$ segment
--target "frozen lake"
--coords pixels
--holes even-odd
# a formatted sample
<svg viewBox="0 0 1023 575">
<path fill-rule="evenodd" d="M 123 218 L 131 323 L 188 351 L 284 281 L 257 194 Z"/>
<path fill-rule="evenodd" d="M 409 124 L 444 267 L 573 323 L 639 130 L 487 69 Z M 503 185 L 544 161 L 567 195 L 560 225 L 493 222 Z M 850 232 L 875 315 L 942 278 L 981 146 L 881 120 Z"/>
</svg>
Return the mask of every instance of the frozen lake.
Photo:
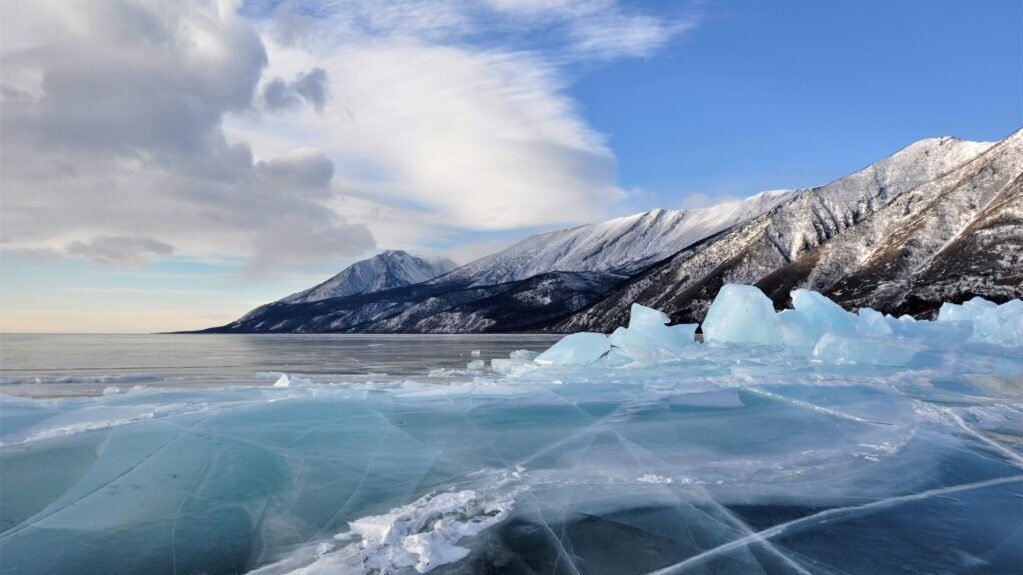
<svg viewBox="0 0 1023 575">
<path fill-rule="evenodd" d="M 101 394 L 109 386 L 203 387 L 272 385 L 280 372 L 300 375 L 315 382 L 366 382 L 415 377 L 421 379 L 434 371 L 433 382 L 471 379 L 473 375 L 457 374 L 473 359 L 508 356 L 509 352 L 521 349 L 541 351 L 558 340 L 559 336 L 535 335 L 104 335 L 54 335 L 0 334 L 0 394 L 43 397 Z M 480 351 L 480 357 L 472 357 L 473 350 Z M 441 376 L 436 370 L 448 370 Z"/>
<path fill-rule="evenodd" d="M 1023 349 L 973 340 L 968 323 L 916 323 L 841 312 L 776 319 L 768 301 L 758 323 L 749 323 L 750 308 L 729 307 L 741 317 L 708 322 L 709 344 L 692 341 L 691 326 L 665 327 L 658 312 L 633 310 L 633 324 L 610 338 L 591 334 L 564 340 L 540 358 L 518 350 L 543 350 L 558 338 L 523 336 L 8 336 L 3 338 L 3 395 L 0 404 L 0 559 L 4 573 L 253 574 L 734 574 L 1021 573 L 1023 562 Z M 272 387 L 280 371 L 293 375 L 289 387 Z M 798 321 L 799 331 L 783 331 L 787 321 Z"/>
</svg>

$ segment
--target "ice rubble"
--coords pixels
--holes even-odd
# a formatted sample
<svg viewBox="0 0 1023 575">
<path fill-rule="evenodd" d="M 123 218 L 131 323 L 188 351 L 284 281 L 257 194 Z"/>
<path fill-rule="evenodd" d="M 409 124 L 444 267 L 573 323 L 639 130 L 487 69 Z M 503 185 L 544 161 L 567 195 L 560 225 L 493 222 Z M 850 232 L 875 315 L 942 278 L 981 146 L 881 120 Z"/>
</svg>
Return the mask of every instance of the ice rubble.
<svg viewBox="0 0 1023 575">
<path fill-rule="evenodd" d="M 968 341 L 990 343 L 1011 346 L 1023 346 L 1023 300 L 1012 300 L 999 305 L 979 297 L 976 297 L 960 305 L 944 302 L 939 311 L 938 321 L 958 321 L 971 322 L 973 329 Z"/>
<path fill-rule="evenodd" d="M 897 319 L 866 307 L 852 314 L 818 292 L 802 289 L 792 291 L 793 308 L 776 313 L 770 299 L 754 286 L 728 284 L 723 286 L 707 312 L 702 328 L 705 341 L 711 344 L 751 344 L 777 347 L 784 353 L 828 362 L 899 366 L 909 364 L 920 351 L 948 349 L 969 342 L 1014 347 L 1023 346 L 1023 300 L 1014 300 L 998 305 L 976 297 L 962 305 L 944 303 L 937 321 L 916 320 L 908 315 Z M 667 325 L 670 318 L 659 311 L 633 303 L 629 326 L 619 328 L 608 337 L 595 333 L 578 333 L 567 336 L 535 360 L 536 364 L 569 366 L 592 365 L 602 361 L 604 365 L 647 364 L 677 359 L 693 351 L 696 324 Z"/>
</svg>

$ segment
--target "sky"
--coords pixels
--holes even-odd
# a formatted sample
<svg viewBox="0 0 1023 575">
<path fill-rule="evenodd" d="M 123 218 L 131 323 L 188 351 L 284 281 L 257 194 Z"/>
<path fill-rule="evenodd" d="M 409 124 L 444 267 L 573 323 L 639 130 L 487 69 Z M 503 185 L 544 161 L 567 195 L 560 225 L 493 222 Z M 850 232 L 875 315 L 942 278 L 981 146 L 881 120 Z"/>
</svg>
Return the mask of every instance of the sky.
<svg viewBox="0 0 1023 575">
<path fill-rule="evenodd" d="M 353 262 L 388 248 L 449 257 L 462 264 L 531 234 L 651 209 L 702 207 L 772 189 L 817 186 L 862 168 L 921 138 L 949 135 L 976 140 L 997 140 L 1023 126 L 1023 3 L 1016 0 L 955 1 L 927 0 L 828 2 L 557 0 L 341 0 L 330 2 L 255 0 L 6 0 L 0 7 L 0 332 L 147 332 L 194 329 L 227 323 L 254 307 L 316 284 Z"/>
</svg>

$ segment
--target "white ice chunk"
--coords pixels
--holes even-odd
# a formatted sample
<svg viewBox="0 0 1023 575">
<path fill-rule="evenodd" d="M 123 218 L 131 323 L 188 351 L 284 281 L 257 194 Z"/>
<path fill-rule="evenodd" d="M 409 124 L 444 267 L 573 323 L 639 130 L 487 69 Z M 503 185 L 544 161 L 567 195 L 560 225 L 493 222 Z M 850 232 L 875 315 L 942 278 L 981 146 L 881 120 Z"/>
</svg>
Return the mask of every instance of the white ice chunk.
<svg viewBox="0 0 1023 575">
<path fill-rule="evenodd" d="M 709 309 L 703 324 L 704 340 L 734 343 L 780 344 L 782 335 L 781 326 L 776 316 L 771 300 L 754 286 L 733 284 L 727 284 L 721 288 Z"/>
<path fill-rule="evenodd" d="M 485 367 L 485 362 L 482 360 L 472 360 L 467 365 L 467 369 L 473 371 L 482 371 Z"/>
<path fill-rule="evenodd" d="M 606 335 L 600 333 L 584 332 L 579 332 L 564 337 L 536 358 L 535 363 L 543 365 L 587 365 L 593 363 L 610 350 L 610 344 Z"/>
<path fill-rule="evenodd" d="M 487 498 L 474 491 L 466 490 L 425 496 L 417 501 L 382 515 L 367 517 L 350 522 L 351 533 L 359 536 L 363 566 L 371 572 L 387 573 L 412 568 L 423 574 L 438 566 L 458 561 L 468 555 L 471 550 L 455 545 L 463 538 L 476 535 L 485 529 L 504 520 L 513 504 L 509 499 Z"/>
<path fill-rule="evenodd" d="M 272 386 L 276 388 L 286 388 L 295 385 L 307 385 L 312 384 L 310 380 L 301 378 L 293 375 L 282 374 Z"/>
<path fill-rule="evenodd" d="M 471 356 L 475 357 L 479 357 L 481 354 L 481 350 L 476 349 L 471 351 Z"/>
<path fill-rule="evenodd" d="M 521 350 L 512 351 L 509 355 L 509 359 L 515 359 L 531 361 L 535 359 L 539 354 L 539 352 L 537 352 L 523 349 Z"/>
</svg>

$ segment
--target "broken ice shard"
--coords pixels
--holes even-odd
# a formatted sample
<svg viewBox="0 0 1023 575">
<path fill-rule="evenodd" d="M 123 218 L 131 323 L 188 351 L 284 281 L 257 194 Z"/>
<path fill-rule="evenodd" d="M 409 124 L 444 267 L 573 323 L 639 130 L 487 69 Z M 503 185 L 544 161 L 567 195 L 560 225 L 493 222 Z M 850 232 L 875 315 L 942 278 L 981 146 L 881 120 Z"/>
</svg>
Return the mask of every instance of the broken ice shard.
<svg viewBox="0 0 1023 575">
<path fill-rule="evenodd" d="M 702 327 L 705 340 L 732 343 L 753 343 L 771 345 L 781 344 L 781 327 L 772 303 L 756 286 L 729 284 L 722 287 L 708 310 Z"/>
<path fill-rule="evenodd" d="M 535 358 L 535 363 L 542 365 L 580 366 L 592 364 L 610 350 L 610 344 L 606 335 L 598 333 L 581 332 L 566 336 L 550 348 Z"/>
<path fill-rule="evenodd" d="M 698 324 L 682 324 L 669 326 L 670 318 L 663 312 L 637 304 L 632 304 L 630 312 L 630 319 L 628 327 L 620 327 L 611 334 L 609 341 L 614 348 L 633 361 L 643 363 L 652 363 L 677 358 L 685 349 L 694 345 L 694 335 Z"/>
</svg>

